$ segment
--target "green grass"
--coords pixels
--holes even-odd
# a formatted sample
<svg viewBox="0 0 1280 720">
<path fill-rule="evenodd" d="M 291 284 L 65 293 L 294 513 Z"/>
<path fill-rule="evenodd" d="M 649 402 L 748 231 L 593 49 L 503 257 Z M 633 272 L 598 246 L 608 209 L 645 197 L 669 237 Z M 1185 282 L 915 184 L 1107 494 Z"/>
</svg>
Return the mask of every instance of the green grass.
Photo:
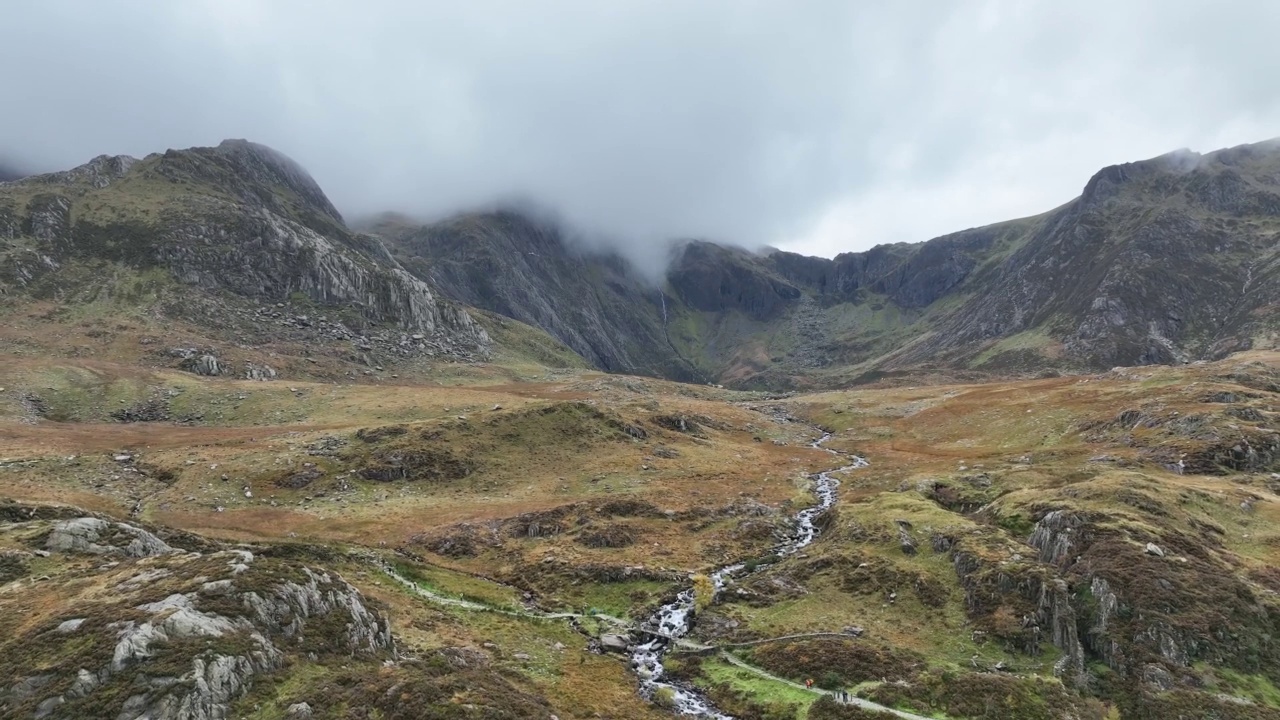
<svg viewBox="0 0 1280 720">
<path fill-rule="evenodd" d="M 763 704 L 798 705 L 796 717 L 800 720 L 807 718 L 809 706 L 818 698 L 817 694 L 798 689 L 790 685 L 760 676 L 745 669 L 735 666 L 718 657 L 704 660 L 701 666 L 704 673 L 712 683 L 723 683 L 750 696 L 751 700 Z"/>
<path fill-rule="evenodd" d="M 287 673 L 277 673 L 265 678 L 258 678 L 252 691 L 235 705 L 234 717 L 242 717 L 248 720 L 285 720 L 290 699 L 305 695 L 306 691 L 319 685 L 333 672 L 324 665 L 307 662 L 300 662 L 293 665 Z"/>
<path fill-rule="evenodd" d="M 969 363 L 969 368 L 978 368 L 996 359 L 1003 354 L 1016 351 L 1032 351 L 1042 354 L 1043 350 L 1051 346 L 1056 342 L 1043 326 L 1029 330 L 1005 337 L 1001 339 L 974 357 Z"/>
<path fill-rule="evenodd" d="M 416 582 L 425 589 L 442 596 L 466 600 L 502 609 L 520 609 L 520 594 L 518 590 L 466 574 L 431 565 L 397 563 L 395 568 L 400 574 Z"/>
<path fill-rule="evenodd" d="M 1229 694 L 1247 698 L 1259 704 L 1272 708 L 1280 708 L 1280 689 L 1270 680 L 1260 675 L 1246 675 L 1230 669 L 1219 667 L 1214 667 L 1211 672 L 1218 682 L 1210 687 Z M 1209 669 L 1203 666 L 1198 668 L 1202 671 Z"/>
<path fill-rule="evenodd" d="M 578 610 L 594 609 L 616 617 L 635 617 L 639 610 L 657 601 L 662 594 L 671 588 L 670 584 L 651 580 L 642 580 L 618 583 L 590 583 L 565 588 L 560 595 L 562 600 L 572 605 Z"/>
<path fill-rule="evenodd" d="M 544 331 L 512 319 L 482 310 L 469 309 L 469 313 L 486 331 L 494 341 L 497 350 L 493 362 L 509 369 L 521 377 L 533 377 L 543 375 L 548 368 L 586 370 L 591 366 L 581 357 Z"/>
</svg>

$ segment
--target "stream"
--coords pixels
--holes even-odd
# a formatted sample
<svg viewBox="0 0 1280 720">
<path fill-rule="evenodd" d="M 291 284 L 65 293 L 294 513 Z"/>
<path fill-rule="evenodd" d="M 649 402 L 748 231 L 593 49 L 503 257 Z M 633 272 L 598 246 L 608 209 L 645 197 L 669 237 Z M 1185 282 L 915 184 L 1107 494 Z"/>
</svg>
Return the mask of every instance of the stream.
<svg viewBox="0 0 1280 720">
<path fill-rule="evenodd" d="M 688 686 L 664 681 L 663 658 L 672 647 L 692 630 L 694 619 L 695 593 L 692 587 L 677 594 L 676 599 L 662 606 L 639 627 L 638 631 L 648 639 L 631 650 L 631 665 L 641 682 L 641 694 L 652 700 L 660 690 L 669 693 L 672 709 L 682 715 L 719 720 L 733 720 L 732 716 L 720 712 L 700 693 Z M 868 466 L 866 459 L 852 455 L 853 463 L 818 474 L 814 491 L 819 502 L 795 514 L 796 536 L 774 548 L 777 555 L 791 555 L 813 542 L 819 532 L 813 521 L 822 512 L 835 504 L 839 483 L 834 474 Z M 743 573 L 744 562 L 721 567 L 710 575 L 715 590 L 718 594 L 729 580 Z M 821 446 L 832 437 L 827 433 L 810 445 L 834 454 L 843 454 Z"/>
</svg>

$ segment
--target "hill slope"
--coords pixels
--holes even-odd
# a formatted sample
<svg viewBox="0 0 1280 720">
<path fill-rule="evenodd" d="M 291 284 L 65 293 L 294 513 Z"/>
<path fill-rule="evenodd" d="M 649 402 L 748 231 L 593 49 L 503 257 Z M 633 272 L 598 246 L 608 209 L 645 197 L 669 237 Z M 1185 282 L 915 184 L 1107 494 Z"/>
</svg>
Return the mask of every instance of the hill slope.
<svg viewBox="0 0 1280 720">
<path fill-rule="evenodd" d="M 377 240 L 352 232 L 307 172 L 279 153 L 245 141 L 226 141 L 217 147 L 165 152 L 142 159 L 101 156 L 76 169 L 0 184 L 0 288 L 6 295 L 72 300 L 128 290 L 105 280 L 123 270 L 132 276 L 154 270 L 185 288 L 169 294 L 169 310 L 180 316 L 243 314 L 255 304 L 306 301 L 338 313 L 349 334 L 363 334 L 375 325 L 392 326 L 421 339 L 420 346 L 447 353 L 487 352 L 489 338 L 464 310 L 435 296 L 429 287 L 397 266 Z M 223 316 L 222 325 L 237 325 L 235 318 Z M 231 305 L 211 307 L 213 300 L 227 300 Z"/>
<path fill-rule="evenodd" d="M 616 255 L 577 250 L 558 227 L 511 212 L 464 215 L 419 228 L 402 222 L 375 225 L 405 266 L 450 297 L 542 327 L 602 369 L 753 386 L 829 385 L 915 369 L 1031 371 L 1047 368 L 1079 369 L 1216 358 L 1234 350 L 1276 345 L 1280 297 L 1280 143 L 1268 142 L 1200 155 L 1186 151 L 1103 169 L 1089 181 L 1080 197 L 1044 215 L 954 233 L 916 245 L 888 245 L 826 259 L 775 251 L 760 254 L 698 241 L 680 246 L 659 290 Z"/>
</svg>

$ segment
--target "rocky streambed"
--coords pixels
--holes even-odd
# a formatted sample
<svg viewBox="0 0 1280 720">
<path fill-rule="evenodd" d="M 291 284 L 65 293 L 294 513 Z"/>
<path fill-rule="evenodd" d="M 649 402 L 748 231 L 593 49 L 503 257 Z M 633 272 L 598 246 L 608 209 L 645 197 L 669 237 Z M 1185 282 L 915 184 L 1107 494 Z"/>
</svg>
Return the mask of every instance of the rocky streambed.
<svg viewBox="0 0 1280 720">
<path fill-rule="evenodd" d="M 718 711 L 709 700 L 691 686 L 664 680 L 663 659 L 679 640 L 691 632 L 695 621 L 695 589 L 689 588 L 679 593 L 674 600 L 662 606 L 637 629 L 645 641 L 630 648 L 632 667 L 640 679 L 642 694 L 651 699 L 662 693 L 665 701 L 679 714 L 719 720 L 733 720 L 731 716 Z M 867 460 L 851 455 L 852 462 L 839 468 L 817 474 L 814 492 L 819 502 L 795 515 L 796 530 L 792 538 L 775 549 L 777 555 L 790 555 L 811 544 L 820 532 L 813 520 L 836 502 L 839 483 L 836 474 L 867 466 Z M 739 563 L 717 568 L 710 577 L 717 594 L 731 579 L 747 572 L 745 564 Z M 822 446 L 832 435 L 825 434 L 811 445 L 835 454 L 840 454 Z"/>
</svg>

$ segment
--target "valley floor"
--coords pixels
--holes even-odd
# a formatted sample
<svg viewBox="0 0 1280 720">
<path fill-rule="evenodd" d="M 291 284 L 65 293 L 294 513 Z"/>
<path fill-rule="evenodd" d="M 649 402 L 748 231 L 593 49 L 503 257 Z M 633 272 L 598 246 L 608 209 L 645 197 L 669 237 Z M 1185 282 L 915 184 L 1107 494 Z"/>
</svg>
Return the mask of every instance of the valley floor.
<svg viewBox="0 0 1280 720">
<path fill-rule="evenodd" d="M 302 375 L 265 382 L 219 378 L 89 358 L 0 356 L 0 563 L 0 646 L 32 667 L 25 685 L 0 689 L 0 710 L 34 717 L 57 686 L 67 708 L 77 707 L 71 682 L 92 653 L 52 630 L 81 613 L 109 640 L 109 623 L 144 622 L 137 608 L 164 600 L 139 584 L 125 605 L 108 603 L 103 592 L 160 568 L 179 597 L 213 571 L 186 556 L 139 557 L 104 549 L 110 560 L 49 544 L 61 521 L 87 515 L 146 529 L 176 548 L 215 554 L 244 550 L 265 558 L 264 578 L 306 567 L 341 575 L 389 622 L 396 652 L 378 644 L 359 662 L 320 648 L 296 653 L 280 639 L 286 660 L 265 665 L 228 700 L 234 717 L 279 718 L 304 701 L 315 716 L 662 718 L 664 698 L 642 699 L 624 654 L 608 653 L 608 635 L 637 642 L 636 624 L 704 573 L 734 561 L 749 567 L 714 599 L 700 599 L 692 635 L 666 659 L 670 678 L 700 689 L 723 712 L 745 718 L 873 718 L 878 706 L 907 717 L 1006 718 L 1280 717 L 1280 354 L 1254 351 L 1209 364 L 1118 369 L 1103 374 L 984 384 L 862 388 L 806 395 L 747 393 L 576 370 L 432 382 L 429 375 L 340 382 Z M 829 447 L 868 458 L 871 466 L 841 475 L 838 504 L 817 519 L 822 534 L 805 551 L 780 558 L 773 552 L 797 511 L 814 503 L 812 477 L 843 462 L 809 443 L 830 431 Z M 130 696 L 102 679 L 102 702 L 113 718 Z M 374 699 L 397 694 L 422 714 Z M 833 702 L 843 692 L 862 699 L 867 709 Z M 182 669 L 146 673 L 192 682 Z"/>
</svg>

